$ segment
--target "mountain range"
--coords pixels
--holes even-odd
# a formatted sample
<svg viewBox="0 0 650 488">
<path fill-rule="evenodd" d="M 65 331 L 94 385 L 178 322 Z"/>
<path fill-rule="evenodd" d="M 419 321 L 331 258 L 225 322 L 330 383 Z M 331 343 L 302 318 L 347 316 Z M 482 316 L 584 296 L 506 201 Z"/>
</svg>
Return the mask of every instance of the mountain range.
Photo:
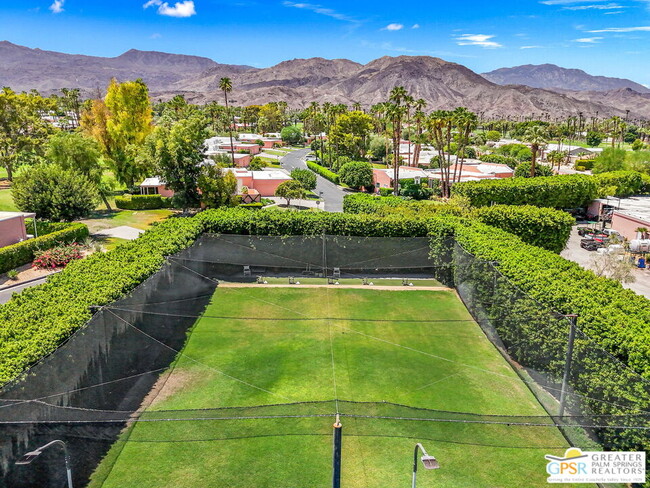
<svg viewBox="0 0 650 488">
<path fill-rule="evenodd" d="M 233 82 L 232 102 L 240 105 L 257 104 L 284 100 L 294 107 L 305 107 L 312 101 L 350 104 L 358 102 L 365 106 L 384 101 L 394 86 L 402 85 L 416 98 L 424 98 L 428 103 L 428 109 L 452 109 L 461 105 L 487 116 L 522 116 L 547 114 L 551 117 L 562 117 L 582 112 L 587 116 L 626 116 L 628 109 L 631 117 L 650 118 L 650 90 L 629 80 L 591 76 L 579 70 L 570 70 L 549 65 L 510 68 L 480 75 L 461 65 L 426 56 L 383 57 L 364 65 L 349 60 L 316 58 L 288 60 L 268 68 L 224 64 L 202 57 L 133 50 L 112 58 L 67 54 L 28 48 L 3 41 L 0 45 L 0 84 L 18 91 L 37 90 L 46 95 L 63 88 L 79 88 L 84 96 L 96 96 L 102 93 L 111 78 L 115 77 L 120 81 L 141 78 L 148 83 L 153 99 L 166 99 L 181 93 L 190 101 L 197 103 L 223 99 L 218 84 L 221 77 L 230 77 Z"/>
</svg>

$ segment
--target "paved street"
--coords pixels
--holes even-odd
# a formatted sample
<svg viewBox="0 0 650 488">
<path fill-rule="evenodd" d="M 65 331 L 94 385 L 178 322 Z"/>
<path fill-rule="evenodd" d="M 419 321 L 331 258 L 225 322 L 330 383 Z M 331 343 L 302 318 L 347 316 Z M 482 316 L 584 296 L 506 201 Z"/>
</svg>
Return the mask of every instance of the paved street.
<svg viewBox="0 0 650 488">
<path fill-rule="evenodd" d="M 18 293 L 22 291 L 27 288 L 31 287 L 45 283 L 47 277 L 27 283 L 3 290 L 0 290 L 0 304 L 3 304 L 9 301 L 13 293 Z"/>
<path fill-rule="evenodd" d="M 325 210 L 331 212 L 343 212 L 343 198 L 347 193 L 336 185 L 317 174 L 317 184 L 316 193 L 322 192 L 322 197 L 325 203 Z M 310 152 L 309 148 L 292 152 L 282 158 L 281 163 L 283 168 L 290 172 L 293 169 L 308 169 L 304 160 L 305 156 Z"/>
</svg>

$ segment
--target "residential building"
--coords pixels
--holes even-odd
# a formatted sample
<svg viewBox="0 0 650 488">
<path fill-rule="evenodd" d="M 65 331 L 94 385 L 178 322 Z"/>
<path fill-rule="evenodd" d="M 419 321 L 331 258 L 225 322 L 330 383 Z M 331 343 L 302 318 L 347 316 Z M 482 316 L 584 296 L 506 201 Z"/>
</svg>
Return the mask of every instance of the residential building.
<svg viewBox="0 0 650 488">
<path fill-rule="evenodd" d="M 37 217 L 35 213 L 11 212 L 0 212 L 0 248 L 14 244 L 32 238 L 36 235 L 36 228 L 34 228 L 34 235 L 27 234 L 25 219 Z"/>
</svg>

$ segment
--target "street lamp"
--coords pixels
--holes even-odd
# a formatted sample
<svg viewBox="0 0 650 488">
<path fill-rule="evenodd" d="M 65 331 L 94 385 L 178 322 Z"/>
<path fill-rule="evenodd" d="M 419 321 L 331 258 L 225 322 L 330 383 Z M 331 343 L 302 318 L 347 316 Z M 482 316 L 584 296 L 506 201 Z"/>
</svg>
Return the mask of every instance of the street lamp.
<svg viewBox="0 0 650 488">
<path fill-rule="evenodd" d="M 17 465 L 26 465 L 31 464 L 31 462 L 43 453 L 43 451 L 52 446 L 59 445 L 64 450 L 64 457 L 67 476 L 67 480 L 68 488 L 73 488 L 71 466 L 69 453 L 66 444 L 60 440 L 54 440 L 40 447 L 33 451 L 26 453 L 14 463 Z"/>
<path fill-rule="evenodd" d="M 416 481 L 418 462 L 418 449 L 422 450 L 422 454 L 421 460 L 423 464 L 425 469 L 429 470 L 433 469 L 437 469 L 440 467 L 438 462 L 434 456 L 430 456 L 423 447 L 421 443 L 417 443 L 414 450 L 413 474 L 412 475 L 412 488 L 416 488 Z"/>
</svg>

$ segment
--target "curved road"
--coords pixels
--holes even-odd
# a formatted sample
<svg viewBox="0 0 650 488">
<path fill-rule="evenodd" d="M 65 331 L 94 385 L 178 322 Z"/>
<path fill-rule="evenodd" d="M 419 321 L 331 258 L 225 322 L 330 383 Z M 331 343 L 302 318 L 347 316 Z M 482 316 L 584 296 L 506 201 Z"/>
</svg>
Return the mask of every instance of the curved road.
<svg viewBox="0 0 650 488">
<path fill-rule="evenodd" d="M 333 183 L 317 174 L 317 186 L 315 192 L 319 194 L 322 192 L 322 198 L 324 201 L 324 210 L 331 212 L 343 212 L 343 198 L 346 194 L 346 192 Z M 301 149 L 288 154 L 281 159 L 281 166 L 289 172 L 294 169 L 307 169 L 305 161 L 305 157 L 310 151 L 310 149 Z"/>
</svg>

